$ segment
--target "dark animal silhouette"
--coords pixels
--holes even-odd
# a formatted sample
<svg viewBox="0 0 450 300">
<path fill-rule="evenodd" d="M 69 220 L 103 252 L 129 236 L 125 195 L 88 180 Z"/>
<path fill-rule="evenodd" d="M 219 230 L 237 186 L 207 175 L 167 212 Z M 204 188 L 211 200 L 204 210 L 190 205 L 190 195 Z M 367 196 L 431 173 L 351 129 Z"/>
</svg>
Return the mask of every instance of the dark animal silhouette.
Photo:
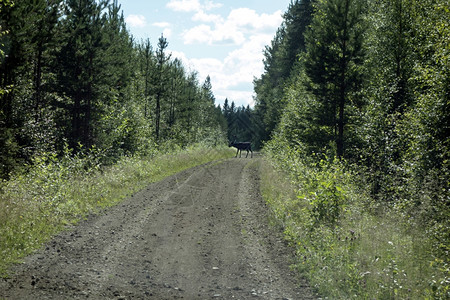
<svg viewBox="0 0 450 300">
<path fill-rule="evenodd" d="M 237 152 L 235 157 L 237 157 L 238 153 L 239 153 L 239 157 L 241 157 L 242 150 L 246 150 L 247 152 L 246 159 L 248 156 L 250 150 L 251 154 L 251 158 L 253 157 L 253 153 L 251 147 L 251 143 L 249 142 L 230 142 L 229 145 L 229 147 L 233 147 L 237 148 Z M 240 151 L 240 153 L 238 152 Z"/>
</svg>

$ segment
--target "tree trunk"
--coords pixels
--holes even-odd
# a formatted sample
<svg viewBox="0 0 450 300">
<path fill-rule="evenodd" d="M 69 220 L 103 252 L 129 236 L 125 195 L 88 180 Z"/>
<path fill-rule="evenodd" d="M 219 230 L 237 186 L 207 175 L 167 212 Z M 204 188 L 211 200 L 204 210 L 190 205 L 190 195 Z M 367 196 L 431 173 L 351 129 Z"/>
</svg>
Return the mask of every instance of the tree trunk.
<svg viewBox="0 0 450 300">
<path fill-rule="evenodd" d="M 161 112 L 160 104 L 160 100 L 161 94 L 160 96 L 160 91 L 158 91 L 156 99 L 156 103 L 155 120 L 155 135 L 156 141 L 159 141 L 160 131 L 160 110 Z"/>
<path fill-rule="evenodd" d="M 343 28 L 344 30 L 342 38 L 342 48 L 341 46 L 342 56 L 340 66 L 341 75 L 339 86 L 340 84 L 340 92 L 338 102 L 339 115 L 338 120 L 338 133 L 336 147 L 337 145 L 337 156 L 340 160 L 344 154 L 344 114 L 346 95 L 347 91 L 346 81 L 348 64 L 347 49 L 348 27 L 349 1 L 347 0 L 345 3 L 344 21 Z"/>
<path fill-rule="evenodd" d="M 36 112 L 36 121 L 41 118 L 40 112 L 41 102 L 41 92 L 42 70 L 42 52 L 43 52 L 41 43 L 39 43 L 38 48 L 37 59 L 35 67 L 35 99 L 34 108 Z"/>
<path fill-rule="evenodd" d="M 344 152 L 344 116 L 345 98 L 342 97 L 340 100 L 339 107 L 338 131 L 337 144 L 337 155 L 340 160 L 343 156 Z"/>
</svg>

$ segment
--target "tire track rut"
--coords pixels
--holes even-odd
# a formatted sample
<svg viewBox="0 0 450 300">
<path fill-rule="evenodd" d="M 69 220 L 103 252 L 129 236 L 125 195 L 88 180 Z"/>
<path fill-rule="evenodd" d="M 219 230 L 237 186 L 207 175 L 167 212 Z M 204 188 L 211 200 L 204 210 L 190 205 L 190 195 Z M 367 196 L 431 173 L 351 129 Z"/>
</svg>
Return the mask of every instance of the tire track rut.
<svg viewBox="0 0 450 300">
<path fill-rule="evenodd" d="M 25 259 L 24 263 L 13 268 L 11 278 L 0 281 L 0 298 L 13 299 L 254 299 L 314 299 L 313 295 L 305 282 L 289 271 L 290 254 L 280 235 L 267 226 L 267 210 L 259 193 L 259 178 L 258 159 L 230 159 L 200 166 L 187 170 L 150 185 L 119 205 L 93 216 L 57 236 L 39 251 Z"/>
</svg>

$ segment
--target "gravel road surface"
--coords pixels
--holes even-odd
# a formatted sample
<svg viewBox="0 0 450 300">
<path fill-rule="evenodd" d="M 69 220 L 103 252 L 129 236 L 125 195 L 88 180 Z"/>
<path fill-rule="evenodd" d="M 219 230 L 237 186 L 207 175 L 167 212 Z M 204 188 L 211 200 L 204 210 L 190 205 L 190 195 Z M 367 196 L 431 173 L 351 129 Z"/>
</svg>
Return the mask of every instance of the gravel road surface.
<svg viewBox="0 0 450 300">
<path fill-rule="evenodd" d="M 305 282 L 288 269 L 293 256 L 275 229 L 268 226 L 268 213 L 259 193 L 259 168 L 260 158 L 246 159 L 234 158 L 200 166 L 187 170 L 148 186 L 119 205 L 92 216 L 58 235 L 41 249 L 13 268 L 9 279 L 0 279 L 0 299 L 230 299 L 314 299 L 313 294 Z"/>
</svg>

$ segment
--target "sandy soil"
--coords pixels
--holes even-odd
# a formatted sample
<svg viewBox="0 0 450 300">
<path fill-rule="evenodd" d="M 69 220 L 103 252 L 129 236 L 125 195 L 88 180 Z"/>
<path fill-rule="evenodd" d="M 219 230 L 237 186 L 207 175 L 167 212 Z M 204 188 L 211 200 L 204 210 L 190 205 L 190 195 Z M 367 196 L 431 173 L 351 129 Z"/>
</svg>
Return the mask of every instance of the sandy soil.
<svg viewBox="0 0 450 300">
<path fill-rule="evenodd" d="M 89 218 L 57 236 L 39 251 L 14 268 L 9 279 L 0 279 L 0 298 L 13 299 L 212 299 L 314 299 L 313 294 L 305 282 L 289 270 L 291 254 L 279 234 L 268 226 L 268 213 L 259 193 L 259 176 L 258 159 L 235 158 L 192 168 L 150 185 L 121 204 Z"/>
</svg>

